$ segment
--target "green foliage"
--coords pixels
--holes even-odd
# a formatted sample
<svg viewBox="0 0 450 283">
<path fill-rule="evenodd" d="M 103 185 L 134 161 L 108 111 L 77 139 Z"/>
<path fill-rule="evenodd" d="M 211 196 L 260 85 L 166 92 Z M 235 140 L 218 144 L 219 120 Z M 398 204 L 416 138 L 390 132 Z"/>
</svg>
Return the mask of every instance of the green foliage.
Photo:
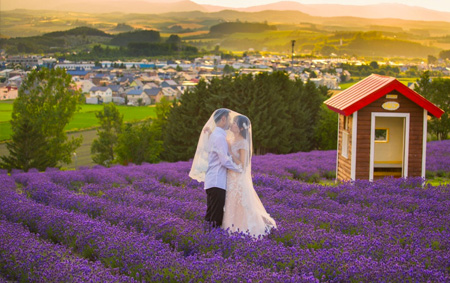
<svg viewBox="0 0 450 283">
<path fill-rule="evenodd" d="M 115 35 L 113 39 L 111 39 L 110 44 L 118 46 L 126 46 L 130 43 L 142 42 L 151 43 L 159 43 L 161 40 L 160 34 L 158 31 L 152 30 L 137 30 L 139 31 L 134 31 L 122 33 Z"/>
<path fill-rule="evenodd" d="M 70 75 L 63 69 L 58 68 L 49 70 L 44 68 L 39 71 L 34 70 L 29 74 L 20 87 L 18 97 L 14 102 L 11 123 L 11 127 L 13 132 L 11 141 L 7 142 L 7 147 L 10 153 L 8 157 L 2 157 L 2 167 L 9 169 L 17 168 L 27 171 L 32 167 L 43 171 L 48 167 L 57 167 L 59 162 L 70 163 L 73 151 L 81 145 L 82 138 L 73 138 L 69 141 L 63 127 L 72 119 L 75 112 L 81 109 L 79 105 L 83 98 L 81 92 L 76 90 L 72 84 Z"/>
<path fill-rule="evenodd" d="M 177 35 L 171 34 L 167 40 L 166 39 L 166 43 L 173 43 L 177 44 L 181 43 L 181 38 Z"/>
<path fill-rule="evenodd" d="M 116 27 L 113 29 L 111 30 L 116 31 L 120 31 L 122 32 L 127 31 L 131 31 L 135 29 L 131 26 L 125 23 L 118 23 Z"/>
<path fill-rule="evenodd" d="M 272 74 L 264 73 L 256 75 L 238 75 L 234 78 L 227 76 L 222 79 L 213 78 L 209 84 L 201 80 L 195 89 L 185 92 L 180 103 L 175 103 L 167 119 L 167 124 L 163 133 L 164 148 L 163 159 L 170 161 L 188 160 L 194 155 L 200 131 L 215 109 L 226 107 L 248 116 L 252 123 L 253 137 L 253 146 L 256 154 L 275 153 L 286 153 L 311 150 L 316 147 L 314 130 L 318 119 L 319 110 L 328 89 L 314 87 L 314 83 L 310 82 L 305 84 L 299 80 L 293 82 L 284 72 L 276 72 Z"/>
<path fill-rule="evenodd" d="M 323 104 L 320 109 L 318 116 L 318 121 L 315 130 L 315 137 L 318 149 L 325 150 L 335 150 L 337 147 L 337 134 L 338 130 L 337 126 L 338 120 L 338 114 L 330 110 Z"/>
<path fill-rule="evenodd" d="M 76 35 L 76 36 L 80 35 L 89 36 L 99 36 L 110 37 L 112 36 L 100 30 L 94 28 L 86 27 L 79 27 L 65 31 L 58 31 L 44 34 L 43 36 L 52 37 L 59 37 L 71 35 Z"/>
<path fill-rule="evenodd" d="M 157 135 L 151 125 L 151 120 L 146 120 L 148 121 L 133 125 L 128 123 L 123 127 L 122 132 L 118 139 L 118 143 L 116 148 L 117 160 L 120 163 L 125 165 L 130 163 L 141 164 L 144 162 L 155 163 L 159 162 L 159 157 L 163 148 L 161 141 L 157 139 Z"/>
<path fill-rule="evenodd" d="M 156 111 L 156 119 L 154 119 L 152 125 L 152 129 L 158 140 L 162 141 L 163 137 L 162 134 L 167 124 L 168 117 L 172 108 L 172 103 L 165 97 L 163 97 L 160 101 L 160 102 L 156 104 L 155 109 L 156 107 L 155 113 Z"/>
<path fill-rule="evenodd" d="M 186 91 L 182 97 L 182 103 L 174 103 L 171 111 L 167 118 L 167 123 L 163 135 L 164 150 L 162 154 L 162 159 L 170 161 L 185 160 L 192 158 L 196 145 L 200 131 L 204 124 L 209 118 L 213 110 L 211 107 L 207 108 L 206 101 L 209 95 L 208 90 L 208 85 L 204 80 L 200 80 L 194 91 Z M 224 78 L 224 82 L 228 80 L 228 78 Z"/>
<path fill-rule="evenodd" d="M 95 38 L 96 42 L 102 42 L 109 39 L 112 36 L 98 29 L 86 27 L 80 27 L 65 31 L 59 31 L 45 34 L 41 36 L 23 37 L 17 37 L 3 40 L 1 43 L 2 48 L 6 49 L 9 54 L 26 53 L 39 53 L 72 50 L 76 47 L 86 45 L 90 43 Z"/>
<path fill-rule="evenodd" d="M 93 140 L 91 147 L 92 160 L 96 163 L 107 167 L 114 162 L 115 157 L 114 150 L 118 140 L 118 136 L 120 135 L 123 124 L 123 116 L 117 108 L 113 103 L 105 104 L 102 111 L 97 111 L 96 116 L 100 125 L 99 129 L 97 130 L 97 134 L 98 138 Z"/>
<path fill-rule="evenodd" d="M 450 101 L 449 97 L 450 83 L 450 79 L 438 78 L 431 80 L 428 70 L 422 74 L 418 83 L 418 87 L 417 91 L 440 108 L 446 112 L 438 120 L 436 117 L 432 117 L 428 124 L 428 131 L 436 136 L 438 140 L 447 139 L 450 131 L 450 119 L 449 115 L 450 111 Z"/>
<path fill-rule="evenodd" d="M 369 36 L 365 33 L 361 36 L 357 36 L 353 39 L 347 45 L 342 47 L 342 51 L 348 54 L 356 53 L 357 54 L 373 56 L 393 56 L 416 57 L 414 56 L 426 57 L 427 55 L 437 53 L 438 48 L 434 47 L 425 46 L 419 43 L 405 40 L 394 39 L 378 36 L 375 31 L 373 36 Z"/>
<path fill-rule="evenodd" d="M 256 23 L 240 22 L 226 22 L 220 23 L 211 27 L 210 28 L 210 33 L 215 34 L 220 34 L 243 33 L 256 33 L 263 32 L 267 30 L 277 30 L 276 26 L 270 25 L 266 23 Z"/>
</svg>

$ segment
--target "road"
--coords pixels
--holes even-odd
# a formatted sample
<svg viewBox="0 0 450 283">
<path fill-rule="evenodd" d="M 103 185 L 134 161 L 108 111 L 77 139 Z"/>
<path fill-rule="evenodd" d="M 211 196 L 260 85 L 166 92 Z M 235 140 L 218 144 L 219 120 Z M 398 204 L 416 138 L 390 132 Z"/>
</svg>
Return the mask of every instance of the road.
<svg viewBox="0 0 450 283">
<path fill-rule="evenodd" d="M 90 149 L 92 141 L 97 137 L 96 130 L 88 130 L 86 131 L 82 131 L 68 134 L 69 140 L 72 136 L 76 137 L 83 136 L 83 140 L 82 144 L 76 151 L 76 156 L 77 157 L 73 156 L 71 164 L 65 164 L 61 167 L 72 169 L 78 168 L 81 166 L 91 166 L 95 165 L 91 158 Z M 6 143 L 0 143 L 0 156 L 8 155 L 8 151 L 6 147 Z"/>
</svg>

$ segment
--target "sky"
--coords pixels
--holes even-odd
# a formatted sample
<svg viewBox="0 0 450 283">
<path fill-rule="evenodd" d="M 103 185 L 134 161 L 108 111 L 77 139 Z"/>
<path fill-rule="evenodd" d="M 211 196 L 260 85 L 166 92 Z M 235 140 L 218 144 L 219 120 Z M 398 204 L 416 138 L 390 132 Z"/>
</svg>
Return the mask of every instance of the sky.
<svg viewBox="0 0 450 283">
<path fill-rule="evenodd" d="M 367 5 L 385 3 L 394 3 L 403 4 L 411 6 L 417 6 L 439 11 L 450 12 L 450 0 L 244 0 L 246 1 L 240 0 L 190 0 L 200 4 L 205 4 L 229 7 L 247 7 L 267 4 L 276 2 L 285 1 L 291 1 L 298 2 L 304 4 L 332 4 L 355 5 Z"/>
</svg>

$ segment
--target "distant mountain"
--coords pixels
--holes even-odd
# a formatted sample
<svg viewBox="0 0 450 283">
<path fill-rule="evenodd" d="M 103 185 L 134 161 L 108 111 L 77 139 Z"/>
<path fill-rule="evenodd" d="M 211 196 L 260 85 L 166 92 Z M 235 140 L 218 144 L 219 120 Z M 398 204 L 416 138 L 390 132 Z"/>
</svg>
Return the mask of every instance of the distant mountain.
<svg viewBox="0 0 450 283">
<path fill-rule="evenodd" d="M 353 17 L 373 19 L 384 19 L 388 18 L 421 21 L 439 21 L 450 22 L 450 12 L 444 12 L 432 10 L 420 7 L 400 4 L 383 4 L 359 6 L 355 5 L 321 4 L 303 4 L 292 1 L 283 1 L 275 3 L 244 8 L 233 8 L 208 5 L 201 5 L 188 0 L 132 0 L 128 1 L 112 0 L 97 0 L 93 1 L 83 0 L 48 0 L 44 1 L 28 0 L 1 0 L 0 11 L 8 11 L 16 9 L 43 10 L 51 10 L 96 13 L 109 13 L 113 12 L 130 13 L 157 14 L 175 12 L 187 12 L 192 11 L 213 12 L 217 12 L 225 10 L 231 10 L 243 12 L 258 12 L 270 10 L 283 11 L 299 11 L 308 15 L 318 17 Z"/>
<path fill-rule="evenodd" d="M 392 18 L 408 20 L 439 21 L 443 21 L 450 22 L 450 12 L 445 12 L 437 11 L 415 6 L 411 6 L 399 4 L 386 4 L 366 5 L 362 6 L 352 5 L 324 4 L 303 4 L 291 1 L 281 1 L 281 2 L 244 8 L 232 8 L 235 10 L 249 12 L 257 12 L 267 10 L 275 10 L 279 11 L 288 10 L 300 11 L 312 16 L 329 17 L 353 17 L 379 19 L 384 18 Z M 211 12 L 214 12 L 229 8 L 207 5 L 202 5 L 205 9 Z"/>
<path fill-rule="evenodd" d="M 69 11 L 77 12 L 100 13 L 109 13 L 113 12 L 132 13 L 158 14 L 163 13 L 189 11 L 207 11 L 204 7 L 191 1 L 185 0 L 152 0 L 116 1 L 105 0 L 87 1 L 86 2 L 77 0 L 48 0 L 44 1 L 28 0 L 1 0 L 0 10 L 7 11 L 17 9 L 46 10 Z"/>
</svg>

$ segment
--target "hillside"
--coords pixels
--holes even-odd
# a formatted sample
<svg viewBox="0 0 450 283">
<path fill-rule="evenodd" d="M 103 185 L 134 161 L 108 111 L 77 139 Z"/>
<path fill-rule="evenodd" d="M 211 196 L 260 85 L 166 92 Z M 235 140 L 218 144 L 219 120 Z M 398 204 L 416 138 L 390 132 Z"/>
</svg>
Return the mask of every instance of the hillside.
<svg viewBox="0 0 450 283">
<path fill-rule="evenodd" d="M 397 56 L 425 58 L 429 55 L 437 56 L 440 51 L 450 49 L 448 22 L 435 22 L 389 19 L 369 19 L 350 17 L 316 17 L 296 11 L 276 11 L 246 12 L 227 10 L 211 13 L 197 11 L 160 14 L 136 14 L 114 13 L 95 14 L 43 11 L 37 14 L 31 10 L 4 11 L 5 17 L 0 17 L 0 34 L 6 37 L 23 37 L 10 40 L 0 39 L 0 47 L 4 48 L 12 42 L 24 42 L 20 48 L 14 49 L 9 53 L 30 52 L 35 49 L 30 47 L 29 40 L 36 40 L 36 44 L 42 46 L 39 50 L 47 50 L 43 47 L 85 48 L 90 49 L 93 44 L 107 44 L 110 38 L 104 34 L 117 34 L 124 31 L 141 30 L 152 30 L 160 32 L 162 38 L 167 38 L 171 34 L 178 34 L 187 44 L 194 45 L 196 48 L 210 50 L 216 45 L 220 45 L 222 49 L 241 52 L 250 48 L 263 51 L 284 52 L 290 49 L 290 40 L 297 40 L 297 53 L 320 54 L 322 49 L 328 50 L 337 49 L 332 53 L 366 56 Z M 238 21 L 244 23 L 264 23 L 276 28 L 255 33 L 242 30 L 236 33 L 207 34 L 212 26 Z M 49 36 L 51 32 L 70 30 L 77 27 L 90 27 L 100 31 L 98 35 L 88 34 L 84 36 L 67 34 L 62 38 L 59 33 Z M 353 42 L 360 32 L 367 33 L 378 32 L 378 36 L 367 41 Z M 42 38 L 23 38 L 43 34 Z"/>
<path fill-rule="evenodd" d="M 235 9 L 239 11 L 252 12 L 256 12 L 268 10 L 272 10 L 283 11 L 287 10 L 298 11 L 314 16 L 323 17 L 349 17 L 347 16 L 375 19 L 385 19 L 387 18 L 409 20 L 438 21 L 443 21 L 450 22 L 450 12 L 445 12 L 432 10 L 420 7 L 398 4 L 391 4 L 387 3 L 370 5 L 350 5 L 328 4 L 303 4 L 291 1 L 282 1 L 265 5 L 261 5 L 245 8 Z M 215 7 L 214 11 L 222 10 L 222 7 Z"/>
</svg>

